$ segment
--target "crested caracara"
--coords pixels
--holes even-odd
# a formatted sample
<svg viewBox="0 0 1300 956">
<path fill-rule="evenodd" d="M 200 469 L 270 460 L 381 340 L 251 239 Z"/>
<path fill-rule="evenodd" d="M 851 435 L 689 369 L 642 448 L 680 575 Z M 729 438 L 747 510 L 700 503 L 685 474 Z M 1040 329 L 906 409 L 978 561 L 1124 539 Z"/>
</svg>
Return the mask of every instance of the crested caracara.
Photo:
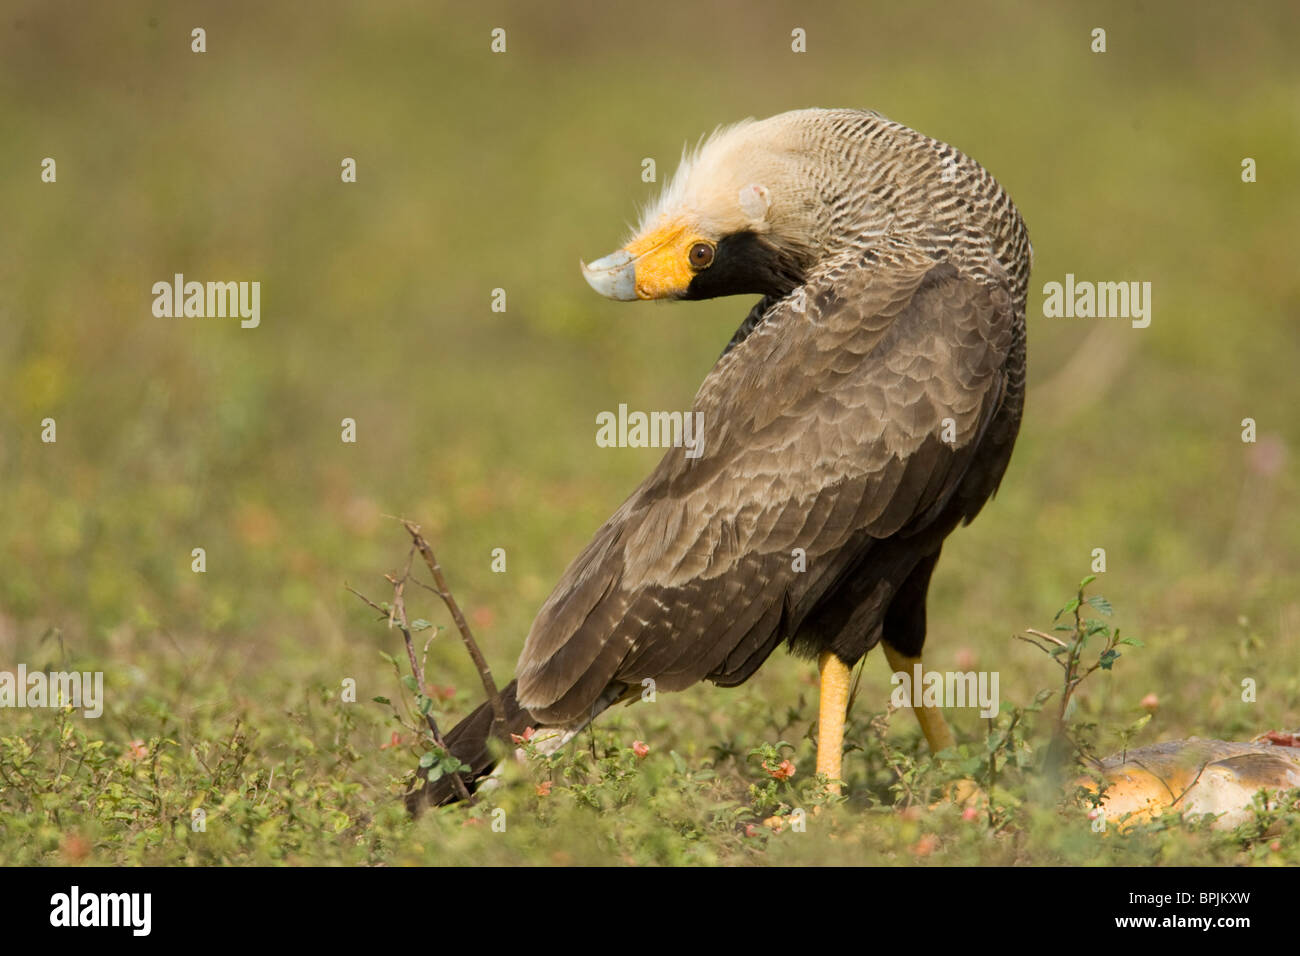
<svg viewBox="0 0 1300 956">
<path fill-rule="evenodd" d="M 703 454 L 694 458 L 672 448 L 565 571 L 528 631 L 514 681 L 503 690 L 508 726 L 496 730 L 503 739 L 530 726 L 554 729 L 553 741 L 564 742 L 614 702 L 640 694 L 647 677 L 663 692 L 706 680 L 732 687 L 748 679 L 780 643 L 819 660 L 821 684 L 817 769 L 838 785 L 850 667 L 880 642 L 893 669 L 912 672 L 925 640 L 928 585 L 946 535 L 977 514 L 1003 478 L 1020 423 L 1025 381 L 1025 307 L 1031 253 L 1027 231 L 1008 194 L 980 165 L 952 147 L 867 111 L 807 109 L 720 129 L 687 157 L 623 249 L 582 267 L 588 284 L 611 299 L 700 299 L 739 294 L 760 295 L 698 391 L 692 410 L 703 415 Z M 485 704 L 447 734 L 448 747 L 470 767 L 468 785 L 491 771 L 492 711 Z M 929 745 L 936 753 L 954 742 L 936 707 L 916 710 Z M 445 778 L 412 793 L 412 806 L 454 798 Z"/>
</svg>

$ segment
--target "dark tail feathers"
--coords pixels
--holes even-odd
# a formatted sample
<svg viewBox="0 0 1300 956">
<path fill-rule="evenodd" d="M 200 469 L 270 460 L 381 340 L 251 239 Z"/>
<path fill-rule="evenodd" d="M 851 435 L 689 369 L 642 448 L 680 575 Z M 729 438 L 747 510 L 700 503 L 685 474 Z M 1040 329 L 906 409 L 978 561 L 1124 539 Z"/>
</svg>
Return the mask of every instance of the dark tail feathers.
<svg viewBox="0 0 1300 956">
<path fill-rule="evenodd" d="M 481 779 L 491 774 L 500 758 L 492 753 L 491 741 L 494 718 L 491 702 L 484 702 L 444 736 L 449 751 L 472 769 L 461 774 L 468 790 L 472 793 Z M 458 797 L 450 775 L 445 775 L 431 783 L 426 781 L 424 773 L 419 772 L 415 786 L 406 796 L 406 806 L 413 815 L 418 815 L 425 807 L 443 805 L 457 801 Z M 501 738 L 505 743 L 510 744 L 509 735 L 523 733 L 528 726 L 535 724 L 530 714 L 520 707 L 516 695 L 516 681 L 511 681 L 500 693 L 506 719 Z"/>
</svg>

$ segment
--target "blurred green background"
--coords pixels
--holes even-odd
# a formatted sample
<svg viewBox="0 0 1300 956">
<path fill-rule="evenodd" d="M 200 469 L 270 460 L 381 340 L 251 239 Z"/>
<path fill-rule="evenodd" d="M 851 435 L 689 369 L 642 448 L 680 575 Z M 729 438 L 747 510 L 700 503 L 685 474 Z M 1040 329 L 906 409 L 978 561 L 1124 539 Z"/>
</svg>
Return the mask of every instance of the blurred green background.
<svg viewBox="0 0 1300 956">
<path fill-rule="evenodd" d="M 1021 439 L 998 499 L 948 545 L 931 590 L 929 660 L 1000 669 L 1003 698 L 1025 701 L 1053 677 L 1048 663 L 1009 635 L 1047 623 L 1104 546 L 1109 569 L 1097 585 L 1145 647 L 1086 694 L 1089 708 L 1127 724 L 1148 692 L 1162 703 L 1142 742 L 1188 735 L 1239 737 L 1300 722 L 1300 553 L 1295 451 L 1300 444 L 1300 282 L 1294 262 L 1300 209 L 1300 7 L 1111 3 L 1078 10 L 1044 4 L 506 3 L 8 3 L 0 25 L 0 665 L 105 670 L 109 709 L 87 732 L 117 743 L 158 734 L 192 742 L 242 719 L 261 724 L 266 755 L 281 744 L 275 720 L 351 675 L 363 701 L 396 688 L 376 649 L 399 649 L 343 583 L 381 599 L 407 552 L 396 514 L 422 523 L 499 676 L 509 675 L 532 617 L 567 563 L 658 459 L 657 451 L 597 449 L 594 414 L 604 408 L 683 409 L 752 301 L 622 305 L 600 299 L 583 284 L 577 261 L 613 251 L 655 186 L 641 182 L 641 159 L 655 157 L 662 184 L 684 145 L 721 123 L 808 106 L 865 106 L 957 146 L 983 163 L 1011 192 L 1029 227 L 1036 255 L 1029 307 L 1030 387 Z M 780 651 L 748 686 L 730 692 L 702 686 L 625 717 L 643 737 L 670 724 L 679 741 L 738 733 L 739 700 L 781 704 L 806 688 L 811 668 Z M 261 280 L 262 326 L 243 331 L 233 319 L 155 319 L 150 286 L 180 271 L 190 280 Z M 1153 324 L 1042 318 L 1042 286 L 1070 272 L 1080 279 L 1151 281 Z M 458 708 L 480 697 L 466 657 L 450 631 L 432 647 L 430 679 L 459 688 Z M 377 747 L 389 737 L 381 715 L 363 729 L 373 775 L 402 772 L 411 754 Z M 867 663 L 866 706 L 882 706 L 888 687 L 884 662 Z M 1259 680 L 1258 703 L 1239 701 L 1243 677 Z M 357 159 L 358 183 L 340 183 L 341 158 Z M 58 444 L 40 443 L 42 418 L 57 419 Z M 506 548 L 508 573 L 490 573 L 490 550 Z M 506 28 L 508 53 L 489 52 L 492 28 Z M 58 184 L 40 182 L 40 161 L 57 159 Z M 1090 53 L 1090 30 L 1106 28 L 1108 52 Z M 357 419 L 359 442 L 340 442 L 342 418 Z M 1258 421 L 1259 444 L 1241 443 L 1244 417 Z M 792 28 L 807 30 L 807 54 L 790 52 Z M 1258 183 L 1242 184 L 1240 162 L 1257 159 Z M 207 53 L 190 52 L 193 27 L 207 29 Z M 207 573 L 190 571 L 192 548 L 207 549 Z M 40 715 L 1 713 L 1 730 Z M 507 290 L 507 312 L 489 308 L 496 287 Z M 959 732 L 977 732 L 974 716 L 955 713 Z M 433 603 L 411 609 L 447 624 Z"/>
</svg>

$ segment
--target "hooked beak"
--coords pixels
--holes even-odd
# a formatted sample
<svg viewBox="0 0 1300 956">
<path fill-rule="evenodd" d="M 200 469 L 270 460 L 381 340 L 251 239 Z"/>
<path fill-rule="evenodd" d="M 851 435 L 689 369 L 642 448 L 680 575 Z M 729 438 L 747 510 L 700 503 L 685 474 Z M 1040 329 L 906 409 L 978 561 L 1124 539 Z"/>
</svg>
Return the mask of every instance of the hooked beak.
<svg viewBox="0 0 1300 956">
<path fill-rule="evenodd" d="M 619 250 L 589 264 L 581 263 L 584 278 L 595 291 L 608 298 L 620 301 L 632 301 L 637 299 L 635 257 L 626 250 Z"/>
<path fill-rule="evenodd" d="M 685 296 L 695 273 L 688 263 L 689 250 L 698 237 L 690 225 L 679 220 L 667 220 L 628 243 L 625 247 L 588 265 L 582 264 L 584 276 L 594 290 L 609 298 L 622 301 L 681 298 Z"/>
</svg>

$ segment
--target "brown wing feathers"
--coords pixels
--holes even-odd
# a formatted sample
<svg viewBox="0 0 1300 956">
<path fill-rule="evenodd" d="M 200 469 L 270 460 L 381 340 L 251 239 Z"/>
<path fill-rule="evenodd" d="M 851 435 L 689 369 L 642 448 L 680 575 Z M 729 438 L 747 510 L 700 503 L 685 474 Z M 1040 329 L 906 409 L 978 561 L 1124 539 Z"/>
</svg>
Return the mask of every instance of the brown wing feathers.
<svg viewBox="0 0 1300 956">
<path fill-rule="evenodd" d="M 871 552 L 884 537 L 916 534 L 943 516 L 1002 397 L 1003 371 L 1011 345 L 1011 295 L 897 245 L 884 254 L 879 249 L 810 283 L 804 313 L 791 296 L 776 304 L 750 334 L 723 356 L 703 384 L 693 407 L 704 415 L 704 455 L 692 460 L 674 448 L 572 564 L 531 628 L 519 665 L 519 700 L 540 722 L 564 725 L 585 719 L 610 682 L 638 683 L 647 676 L 669 691 L 711 676 L 721 684 L 742 681 L 846 573 L 871 576 Z M 797 547 L 807 552 L 807 571 L 793 571 L 791 550 Z M 924 557 L 920 552 L 901 562 L 896 548 L 889 571 Z M 943 441 L 944 419 L 952 419 L 953 442 Z"/>
</svg>

